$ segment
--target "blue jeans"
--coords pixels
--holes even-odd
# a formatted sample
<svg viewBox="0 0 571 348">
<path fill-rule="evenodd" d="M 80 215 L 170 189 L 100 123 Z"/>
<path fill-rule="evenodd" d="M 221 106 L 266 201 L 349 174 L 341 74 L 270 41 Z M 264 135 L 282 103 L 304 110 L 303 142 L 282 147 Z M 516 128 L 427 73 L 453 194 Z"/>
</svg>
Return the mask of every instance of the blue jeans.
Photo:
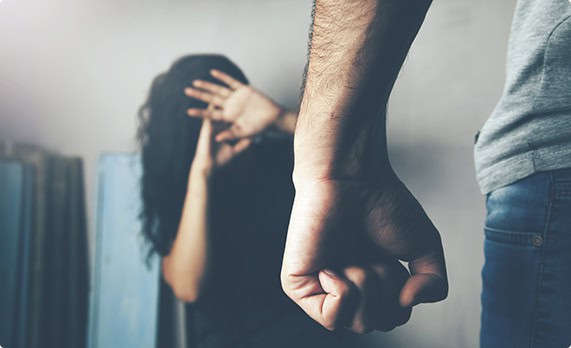
<svg viewBox="0 0 571 348">
<path fill-rule="evenodd" d="M 487 213 L 485 231 L 485 263 L 482 273 L 483 282 L 480 345 L 485 348 L 571 347 L 571 169 L 563 169 L 536 174 L 490 193 L 486 199 Z"/>
</svg>

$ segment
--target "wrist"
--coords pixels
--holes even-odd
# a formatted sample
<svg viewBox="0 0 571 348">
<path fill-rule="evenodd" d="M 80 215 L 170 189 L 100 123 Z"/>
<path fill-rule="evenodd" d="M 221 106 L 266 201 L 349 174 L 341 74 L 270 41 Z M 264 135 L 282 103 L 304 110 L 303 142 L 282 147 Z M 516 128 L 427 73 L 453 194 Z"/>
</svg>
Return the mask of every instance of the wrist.
<svg viewBox="0 0 571 348">
<path fill-rule="evenodd" d="M 207 188 L 212 174 L 212 168 L 208 166 L 199 166 L 192 164 L 189 175 L 187 191 L 199 189 Z"/>
<path fill-rule="evenodd" d="M 374 168 L 368 166 L 353 162 L 347 165 L 332 164 L 322 165 L 300 165 L 296 164 L 292 175 L 292 179 L 296 190 L 304 187 L 335 182 L 359 183 L 366 184 L 381 188 L 391 184 L 398 178 L 389 161 L 379 161 L 379 164 Z"/>
<path fill-rule="evenodd" d="M 307 124 L 301 119 L 304 115 L 300 115 L 300 120 L 294 141 L 295 164 L 293 176 L 295 182 L 315 179 L 324 180 L 376 181 L 390 174 L 392 170 L 388 156 L 384 118 L 374 114 L 367 118 L 363 115 L 352 113 L 352 115 L 344 118 L 333 115 L 329 117 L 331 121 L 322 125 L 318 130 L 306 128 Z M 305 112 L 306 115 L 315 116 L 310 112 Z M 344 123 L 335 121 L 345 119 Z"/>
</svg>

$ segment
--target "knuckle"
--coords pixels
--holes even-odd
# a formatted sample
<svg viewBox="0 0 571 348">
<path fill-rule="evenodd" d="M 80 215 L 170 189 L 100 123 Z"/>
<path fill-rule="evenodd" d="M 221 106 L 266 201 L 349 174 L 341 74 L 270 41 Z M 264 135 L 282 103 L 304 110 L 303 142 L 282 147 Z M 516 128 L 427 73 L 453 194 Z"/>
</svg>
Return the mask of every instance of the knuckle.
<svg viewBox="0 0 571 348">
<path fill-rule="evenodd" d="M 296 278 L 295 277 L 297 276 L 288 273 L 284 271 L 282 271 L 280 275 L 280 278 L 282 289 L 287 296 L 291 298 L 293 298 L 294 293 L 295 291 L 294 286 Z"/>
<path fill-rule="evenodd" d="M 351 294 L 351 287 L 347 284 L 340 284 L 337 290 L 339 296 L 341 300 L 347 299 Z"/>
<path fill-rule="evenodd" d="M 367 325 L 363 323 L 358 323 L 352 327 L 351 330 L 353 332 L 360 335 L 368 333 L 372 331 L 372 329 Z"/>
<path fill-rule="evenodd" d="M 356 267 L 348 267 L 345 272 L 347 278 L 349 279 L 357 285 L 362 285 L 366 283 L 369 278 L 369 272 L 362 268 Z"/>
<path fill-rule="evenodd" d="M 403 325 L 409 321 L 411 317 L 412 310 L 411 308 L 407 308 L 400 313 L 401 314 L 397 316 L 395 320 L 395 324 L 396 326 L 400 326 Z"/>
<path fill-rule="evenodd" d="M 335 318 L 330 315 L 325 315 L 322 319 L 320 323 L 320 324 L 328 330 L 333 331 L 337 328 L 336 322 Z"/>
<path fill-rule="evenodd" d="M 375 267 L 374 265 L 374 270 L 380 278 L 381 279 L 387 279 L 390 275 L 390 274 L 387 267 L 384 265 L 376 265 Z M 406 273 L 405 279 L 408 278 L 408 273 Z"/>
<path fill-rule="evenodd" d="M 449 285 L 447 281 L 444 281 L 444 283 L 442 286 L 441 295 L 439 299 L 439 301 L 445 300 L 448 296 L 449 292 Z"/>
<path fill-rule="evenodd" d="M 387 326 L 386 326 L 378 328 L 378 330 L 383 332 L 387 332 L 391 331 L 397 327 L 394 325 L 389 325 Z"/>
<path fill-rule="evenodd" d="M 288 274 L 284 271 L 283 270 L 280 274 L 280 279 L 282 286 L 284 289 L 285 290 L 287 289 L 290 283 L 288 278 L 289 278 Z"/>
</svg>

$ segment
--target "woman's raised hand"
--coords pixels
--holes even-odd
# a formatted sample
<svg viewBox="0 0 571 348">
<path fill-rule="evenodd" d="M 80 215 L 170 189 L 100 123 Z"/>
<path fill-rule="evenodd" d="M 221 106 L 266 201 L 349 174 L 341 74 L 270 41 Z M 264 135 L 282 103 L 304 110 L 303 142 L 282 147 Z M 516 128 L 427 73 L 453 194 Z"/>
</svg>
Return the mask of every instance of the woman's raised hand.
<svg viewBox="0 0 571 348">
<path fill-rule="evenodd" d="M 279 118 L 283 110 L 278 104 L 257 90 L 218 70 L 212 70 L 211 75 L 223 84 L 217 84 L 202 80 L 196 80 L 192 82 L 193 87 L 187 87 L 184 93 L 188 96 L 205 102 L 212 106 L 207 109 L 192 108 L 187 110 L 189 116 L 229 123 L 229 127 L 216 135 L 215 140 L 219 142 L 254 136 L 262 132 Z"/>
<path fill-rule="evenodd" d="M 252 141 L 250 137 L 241 139 L 234 144 L 226 143 L 216 143 L 213 141 L 216 130 L 220 125 L 208 118 L 204 118 L 201 128 L 194 158 L 192 163 L 191 172 L 199 172 L 203 174 L 210 175 L 212 171 L 226 164 L 235 157 L 249 147 Z M 208 107 L 207 111 L 211 111 L 212 107 Z"/>
</svg>

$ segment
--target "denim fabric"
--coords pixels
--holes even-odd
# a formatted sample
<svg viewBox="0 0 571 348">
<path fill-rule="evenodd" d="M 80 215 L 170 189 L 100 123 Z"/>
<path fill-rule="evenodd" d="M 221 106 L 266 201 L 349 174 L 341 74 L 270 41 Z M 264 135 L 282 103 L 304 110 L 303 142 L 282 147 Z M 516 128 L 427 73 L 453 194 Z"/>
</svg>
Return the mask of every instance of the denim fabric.
<svg viewBox="0 0 571 348">
<path fill-rule="evenodd" d="M 509 185 L 493 191 L 487 195 L 487 213 L 485 229 L 485 263 L 482 273 L 483 282 L 482 303 L 482 324 L 480 338 L 481 347 L 521 348 L 528 347 L 571 347 L 571 168 L 538 173 Z"/>
</svg>

